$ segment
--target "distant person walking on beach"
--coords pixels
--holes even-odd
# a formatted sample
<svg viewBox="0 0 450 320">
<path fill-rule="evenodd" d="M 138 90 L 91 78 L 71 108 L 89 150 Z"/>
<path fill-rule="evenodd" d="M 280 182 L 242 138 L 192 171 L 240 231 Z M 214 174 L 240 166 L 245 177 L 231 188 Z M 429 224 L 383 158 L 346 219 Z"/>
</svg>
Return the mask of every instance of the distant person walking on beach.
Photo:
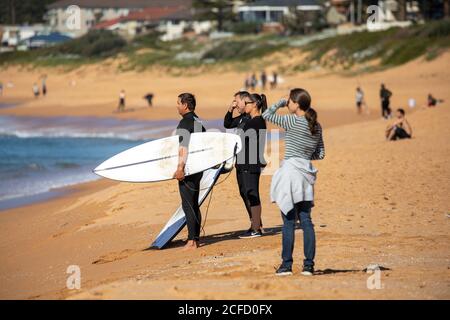
<svg viewBox="0 0 450 320">
<path fill-rule="evenodd" d="M 364 98 L 364 94 L 363 90 L 359 87 L 357 87 L 356 90 L 355 100 L 356 100 L 357 113 L 360 114 L 362 113 L 362 108 L 364 105 L 365 113 L 368 114 L 368 110 L 367 105 Z"/>
<path fill-rule="evenodd" d="M 397 118 L 394 122 L 393 124 L 387 126 L 386 133 L 386 139 L 389 141 L 393 141 L 399 139 L 407 139 L 411 138 L 412 134 L 412 129 L 407 119 L 406 118 L 404 109 L 399 108 L 398 110 L 397 108 Z"/>
<path fill-rule="evenodd" d="M 261 74 L 261 78 L 260 76 L 261 82 L 261 86 L 262 90 L 265 90 L 266 88 L 267 79 L 267 75 L 265 71 L 263 70 Z"/>
<path fill-rule="evenodd" d="M 32 88 L 33 92 L 35 98 L 38 98 L 40 93 L 39 86 L 38 87 L 37 83 L 34 83 Z"/>
<path fill-rule="evenodd" d="M 153 101 L 154 94 L 150 93 L 146 94 L 144 97 L 144 99 L 147 100 L 148 106 L 151 107 L 153 106 L 152 99 Z"/>
<path fill-rule="evenodd" d="M 266 165 L 264 158 L 265 139 L 266 131 L 266 123 L 260 114 L 267 109 L 267 101 L 264 94 L 251 94 L 243 98 L 244 109 L 249 118 L 245 123 L 239 134 L 241 136 L 243 147 L 241 152 L 237 155 L 236 170 L 240 179 L 240 193 L 246 207 L 250 214 L 251 226 L 247 232 L 240 236 L 240 238 L 253 238 L 262 236 L 262 225 L 261 214 L 262 210 L 259 190 L 260 178 L 262 170 Z"/>
<path fill-rule="evenodd" d="M 244 85 L 245 91 L 246 91 L 250 90 L 251 86 L 251 76 L 249 75 L 248 74 L 245 78 Z"/>
<path fill-rule="evenodd" d="M 46 81 L 47 77 L 45 74 L 42 78 L 42 92 L 43 96 L 46 96 L 47 90 Z"/>
<path fill-rule="evenodd" d="M 251 90 L 254 91 L 256 87 L 257 83 L 257 79 L 255 74 L 253 73 L 251 77 L 250 86 Z"/>
<path fill-rule="evenodd" d="M 178 180 L 179 191 L 182 202 L 182 208 L 185 213 L 188 232 L 188 241 L 183 249 L 195 249 L 198 247 L 201 227 L 201 214 L 198 201 L 199 200 L 200 182 L 203 176 L 203 172 L 198 173 L 185 177 L 185 167 L 188 155 L 190 138 L 191 133 L 198 132 L 205 132 L 206 130 L 201 123 L 195 113 L 196 103 L 195 97 L 190 93 L 183 93 L 178 96 L 177 105 L 178 113 L 182 116 L 182 120 L 178 124 L 176 133 L 180 138 L 179 152 L 177 169 L 173 176 Z"/>
<path fill-rule="evenodd" d="M 387 119 L 391 117 L 390 101 L 391 95 L 392 97 L 392 92 L 386 88 L 384 84 L 381 84 L 380 94 L 382 113 L 382 117 L 386 119 Z"/>
<path fill-rule="evenodd" d="M 274 71 L 272 75 L 272 81 L 270 82 L 271 88 L 271 89 L 275 89 L 277 87 L 278 81 L 278 75 L 276 71 Z"/>
<path fill-rule="evenodd" d="M 124 111 L 125 107 L 125 97 L 126 99 L 125 91 L 122 89 L 119 94 L 119 99 L 118 112 L 120 112 Z"/>
<path fill-rule="evenodd" d="M 325 155 L 325 150 L 322 135 L 322 129 L 317 120 L 317 112 L 311 108 L 311 98 L 308 92 L 303 89 L 297 88 L 290 91 L 289 100 L 283 99 L 266 110 L 262 115 L 264 119 L 278 125 L 286 130 L 284 161 L 281 166 L 274 174 L 271 185 L 271 198 L 280 208 L 283 221 L 282 236 L 282 263 L 276 272 L 276 276 L 292 275 L 293 254 L 296 222 L 299 218 L 303 232 L 304 258 L 302 275 L 314 275 L 314 262 L 316 243 L 314 226 L 311 220 L 311 211 L 314 204 L 314 187 L 317 171 L 310 161 L 323 159 Z M 289 109 L 289 115 L 276 115 L 277 110 L 285 106 Z"/>
<path fill-rule="evenodd" d="M 4 83 L 0 82 L 0 96 L 4 95 L 3 94 L 3 84 Z"/>
</svg>

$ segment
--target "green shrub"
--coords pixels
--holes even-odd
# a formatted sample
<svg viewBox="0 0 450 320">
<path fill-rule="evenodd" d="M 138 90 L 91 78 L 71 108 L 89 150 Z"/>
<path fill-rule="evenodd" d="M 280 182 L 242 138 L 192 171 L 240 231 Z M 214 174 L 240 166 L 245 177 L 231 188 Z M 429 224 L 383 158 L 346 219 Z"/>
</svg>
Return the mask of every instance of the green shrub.
<svg viewBox="0 0 450 320">
<path fill-rule="evenodd" d="M 51 48 L 50 52 L 62 54 L 74 54 L 89 58 L 96 57 L 108 57 L 117 53 L 126 46 L 126 42 L 121 37 L 110 31 L 96 30 L 97 31 L 92 31 L 81 37 L 70 41 L 55 47 Z"/>
</svg>

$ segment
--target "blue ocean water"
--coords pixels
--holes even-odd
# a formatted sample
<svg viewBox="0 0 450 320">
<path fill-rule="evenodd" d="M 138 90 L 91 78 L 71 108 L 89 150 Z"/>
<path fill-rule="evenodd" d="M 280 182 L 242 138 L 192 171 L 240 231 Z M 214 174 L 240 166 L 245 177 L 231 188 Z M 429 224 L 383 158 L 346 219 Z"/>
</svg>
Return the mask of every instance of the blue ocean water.
<svg viewBox="0 0 450 320">
<path fill-rule="evenodd" d="M 122 151 L 147 141 L 171 135 L 178 122 L 177 120 L 142 121 L 130 120 L 120 120 L 112 118 L 78 117 L 28 117 L 0 116 L 0 210 L 16 206 L 24 202 L 19 200 L 27 197 L 32 199 L 61 187 L 94 180 L 98 178 L 91 170 L 108 158 Z M 220 127 L 221 120 L 206 121 L 209 128 Z"/>
<path fill-rule="evenodd" d="M 139 140 L 128 140 L 112 138 L 84 138 L 62 137 L 34 137 L 24 138 L 11 135 L 0 135 L 0 202 L 4 200 L 33 195 L 49 191 L 56 188 L 92 180 L 98 178 L 92 172 L 93 168 L 101 162 L 117 153 L 144 142 Z"/>
</svg>

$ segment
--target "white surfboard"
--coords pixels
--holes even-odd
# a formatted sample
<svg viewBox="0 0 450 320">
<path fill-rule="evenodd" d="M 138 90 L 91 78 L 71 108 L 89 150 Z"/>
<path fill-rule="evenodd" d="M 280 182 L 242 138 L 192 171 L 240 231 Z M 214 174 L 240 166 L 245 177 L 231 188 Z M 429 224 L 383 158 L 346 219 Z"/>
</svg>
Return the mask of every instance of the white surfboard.
<svg viewBox="0 0 450 320">
<path fill-rule="evenodd" d="M 179 135 L 156 140 L 142 144 L 115 155 L 102 163 L 94 169 L 94 173 L 103 177 L 115 180 L 129 182 L 152 182 L 172 179 L 177 168 L 178 162 Z M 207 170 L 232 158 L 240 151 L 242 146 L 240 137 L 236 134 L 217 132 L 204 132 L 191 134 L 188 159 L 185 168 L 185 172 L 186 176 Z"/>
<path fill-rule="evenodd" d="M 172 239 L 176 237 L 179 232 L 185 227 L 186 223 L 185 213 L 181 205 L 180 205 L 172 216 L 160 232 L 157 237 L 153 242 L 150 247 L 152 248 L 163 249 Z M 199 201 L 200 207 L 207 197 L 214 186 L 223 170 L 225 163 L 224 163 L 216 167 L 204 171 L 200 184 Z"/>
</svg>

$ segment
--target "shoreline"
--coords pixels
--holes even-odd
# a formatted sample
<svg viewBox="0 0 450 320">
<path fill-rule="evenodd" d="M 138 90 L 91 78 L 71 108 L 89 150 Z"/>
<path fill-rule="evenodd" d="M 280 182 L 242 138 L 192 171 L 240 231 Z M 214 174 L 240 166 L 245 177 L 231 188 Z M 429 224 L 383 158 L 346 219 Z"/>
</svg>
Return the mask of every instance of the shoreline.
<svg viewBox="0 0 450 320">
<path fill-rule="evenodd" d="M 50 189 L 50 190 L 35 194 L 21 196 L 10 199 L 0 200 L 0 214 L 8 210 L 31 205 L 52 200 L 52 199 L 66 196 L 69 190 L 74 186 L 80 186 L 94 182 L 100 179 L 99 177 L 95 177 L 91 180 L 82 182 L 78 182 L 64 186 Z M 332 123 L 323 128 L 327 129 L 352 124 L 358 122 L 366 122 L 375 120 L 375 118 L 367 115 L 360 115 L 352 114 L 357 117 L 355 122 L 355 117 L 348 116 L 342 117 L 342 112 L 343 113 L 348 113 L 345 111 L 337 111 L 341 116 L 341 117 L 335 117 L 335 112 L 331 111 L 325 112 L 325 118 L 329 120 Z M 90 117 L 93 119 L 105 119 L 105 117 Z M 33 116 L 33 118 L 49 118 L 54 116 L 41 117 Z M 119 136 L 111 137 L 111 138 L 124 139 Z M 17 116 L 20 117 L 31 117 L 27 115 L 28 116 Z M 219 119 L 212 119 L 218 122 Z M 169 121 L 173 119 L 165 119 Z M 148 124 L 151 124 L 150 119 Z M 274 127 L 271 124 L 270 127 Z M 63 138 L 64 136 L 59 137 Z"/>
</svg>

